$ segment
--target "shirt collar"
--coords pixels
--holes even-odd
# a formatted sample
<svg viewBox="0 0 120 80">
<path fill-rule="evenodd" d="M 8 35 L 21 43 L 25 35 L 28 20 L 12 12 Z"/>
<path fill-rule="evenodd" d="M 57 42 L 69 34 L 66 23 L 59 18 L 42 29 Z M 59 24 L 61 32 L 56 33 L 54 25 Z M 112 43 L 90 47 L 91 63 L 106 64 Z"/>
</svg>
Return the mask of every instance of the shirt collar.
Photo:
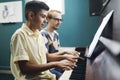
<svg viewBox="0 0 120 80">
<path fill-rule="evenodd" d="M 35 37 L 39 36 L 39 30 L 36 30 L 36 32 L 34 32 L 25 24 L 22 25 L 22 29 L 24 29 L 27 33 L 28 35 L 33 36 L 37 36 Z"/>
</svg>

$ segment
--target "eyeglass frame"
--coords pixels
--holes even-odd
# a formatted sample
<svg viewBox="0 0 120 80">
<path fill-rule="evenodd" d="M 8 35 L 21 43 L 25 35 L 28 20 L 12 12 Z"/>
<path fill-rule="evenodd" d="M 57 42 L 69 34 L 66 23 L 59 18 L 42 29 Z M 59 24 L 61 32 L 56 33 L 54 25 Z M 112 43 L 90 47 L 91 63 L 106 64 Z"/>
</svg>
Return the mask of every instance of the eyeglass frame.
<svg viewBox="0 0 120 80">
<path fill-rule="evenodd" d="M 52 18 L 50 19 L 55 19 L 53 20 L 60 22 L 58 21 L 62 22 L 64 20 L 57 18 Z"/>
<path fill-rule="evenodd" d="M 49 19 L 52 19 L 59 22 L 59 21 L 62 22 L 64 20 L 62 19 L 57 18 L 49 17 Z"/>
</svg>

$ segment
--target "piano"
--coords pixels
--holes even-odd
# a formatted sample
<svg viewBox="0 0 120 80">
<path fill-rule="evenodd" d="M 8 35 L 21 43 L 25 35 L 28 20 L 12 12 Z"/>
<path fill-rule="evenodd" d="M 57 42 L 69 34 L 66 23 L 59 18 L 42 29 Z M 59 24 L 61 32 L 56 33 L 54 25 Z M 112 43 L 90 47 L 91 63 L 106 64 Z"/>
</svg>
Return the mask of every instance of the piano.
<svg viewBox="0 0 120 80">
<path fill-rule="evenodd" d="M 86 68 L 86 57 L 84 55 L 86 48 L 84 47 L 78 47 L 76 48 L 75 49 L 75 50 L 81 53 L 80 56 L 81 57 L 85 59 L 83 60 L 79 59 L 77 63 L 76 62 L 77 68 L 76 66 L 73 70 L 65 71 L 64 72 L 60 78 L 58 79 L 61 80 L 85 80 Z"/>
</svg>

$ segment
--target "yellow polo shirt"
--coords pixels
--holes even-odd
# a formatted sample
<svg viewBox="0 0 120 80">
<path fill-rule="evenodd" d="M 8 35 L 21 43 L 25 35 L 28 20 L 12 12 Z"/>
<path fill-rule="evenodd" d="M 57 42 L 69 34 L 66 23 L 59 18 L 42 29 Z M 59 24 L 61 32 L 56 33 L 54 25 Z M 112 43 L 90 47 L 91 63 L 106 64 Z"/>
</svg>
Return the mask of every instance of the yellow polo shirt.
<svg viewBox="0 0 120 80">
<path fill-rule="evenodd" d="M 21 72 L 17 62 L 21 60 L 27 60 L 31 63 L 38 64 L 43 64 L 47 63 L 46 56 L 47 50 L 45 46 L 45 41 L 43 37 L 39 32 L 40 31 L 37 31 L 33 33 L 26 24 L 23 24 L 21 28 L 16 31 L 13 35 L 11 39 L 10 47 L 11 49 L 11 60 L 10 64 L 11 68 L 11 71 L 15 78 L 15 80 L 57 80 L 55 79 L 55 75 L 53 75 L 53 74 L 48 71 L 50 70 L 44 71 L 39 73 L 38 75 L 34 76 L 23 75 Z"/>
</svg>

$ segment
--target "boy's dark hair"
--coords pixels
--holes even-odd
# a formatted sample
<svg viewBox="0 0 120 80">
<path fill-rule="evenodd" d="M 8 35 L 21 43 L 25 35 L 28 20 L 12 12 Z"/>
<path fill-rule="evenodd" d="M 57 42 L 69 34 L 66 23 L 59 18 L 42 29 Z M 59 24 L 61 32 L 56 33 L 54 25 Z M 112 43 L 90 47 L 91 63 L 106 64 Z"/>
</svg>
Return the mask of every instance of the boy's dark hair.
<svg viewBox="0 0 120 80">
<path fill-rule="evenodd" d="M 36 16 L 37 13 L 43 9 L 48 11 L 49 10 L 49 6 L 43 2 L 41 1 L 29 1 L 31 2 L 27 2 L 25 6 L 25 17 L 28 21 L 28 15 L 29 11 L 32 11 Z"/>
</svg>

